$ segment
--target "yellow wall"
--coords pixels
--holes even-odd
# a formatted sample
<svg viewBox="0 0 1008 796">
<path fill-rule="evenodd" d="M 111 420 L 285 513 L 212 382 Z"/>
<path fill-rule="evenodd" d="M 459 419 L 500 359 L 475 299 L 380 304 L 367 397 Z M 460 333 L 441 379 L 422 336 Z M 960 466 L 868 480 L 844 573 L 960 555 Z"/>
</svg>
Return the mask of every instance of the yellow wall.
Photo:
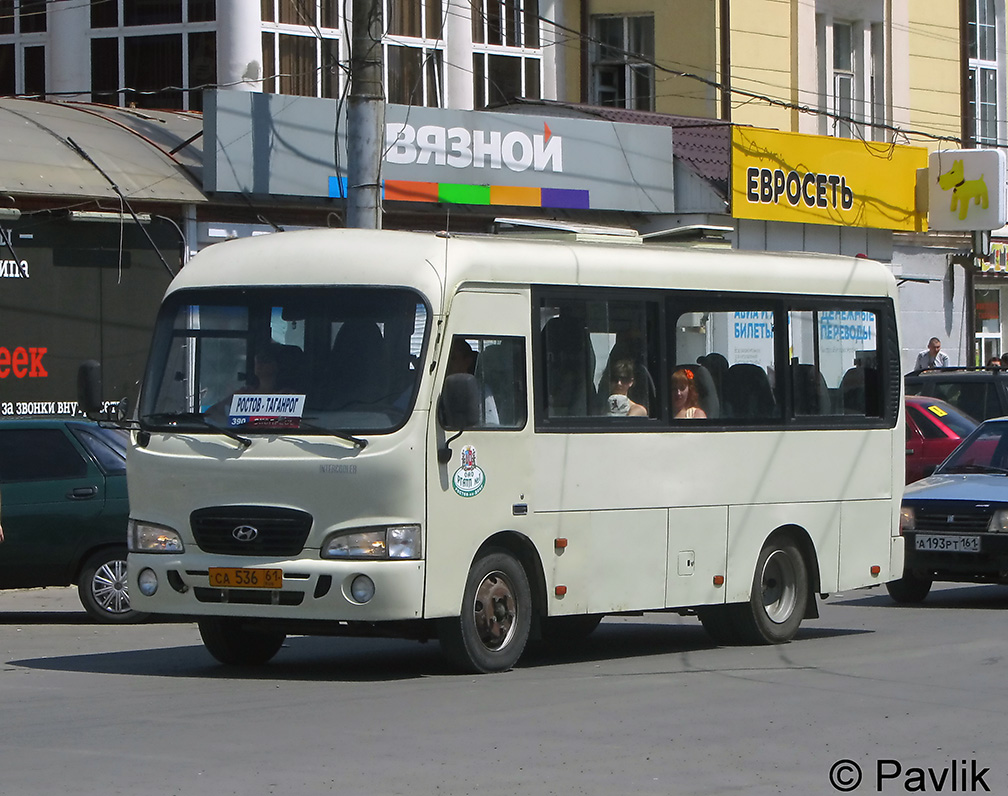
<svg viewBox="0 0 1008 796">
<path fill-rule="evenodd" d="M 956 0 L 929 0 L 925 3 L 910 2 L 909 73 L 909 129 L 959 139 L 960 129 L 959 13 Z M 911 135 L 911 141 L 935 150 L 939 143 Z M 957 145 L 947 142 L 941 145 L 947 147 Z"/>
<path fill-rule="evenodd" d="M 624 15 L 651 14 L 655 21 L 655 60 L 663 69 L 655 69 L 656 93 L 656 112 L 703 117 L 716 117 L 719 100 L 715 89 L 702 81 L 673 75 L 673 71 L 691 73 L 710 81 L 716 81 L 718 28 L 717 23 L 717 0 L 588 0 L 589 15 L 612 14 Z M 580 95 L 580 65 L 575 46 L 566 49 L 568 99 L 577 101 Z M 568 13 L 568 25 L 579 26 L 578 13 Z M 575 2 L 572 7 L 580 6 Z"/>
<path fill-rule="evenodd" d="M 730 12 L 731 38 L 730 50 L 732 87 L 735 92 L 741 90 L 792 104 L 795 99 L 792 89 L 796 67 L 792 29 L 792 0 L 732 0 Z M 740 94 L 733 94 L 732 122 L 785 131 L 795 131 L 792 112 L 785 107 L 773 105 L 763 100 L 746 98 Z"/>
</svg>

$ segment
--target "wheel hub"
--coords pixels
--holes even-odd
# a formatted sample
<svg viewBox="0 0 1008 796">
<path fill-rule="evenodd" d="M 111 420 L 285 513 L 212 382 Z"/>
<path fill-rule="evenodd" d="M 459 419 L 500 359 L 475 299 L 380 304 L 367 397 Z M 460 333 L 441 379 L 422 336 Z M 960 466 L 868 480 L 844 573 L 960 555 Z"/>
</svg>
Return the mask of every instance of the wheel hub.
<svg viewBox="0 0 1008 796">
<path fill-rule="evenodd" d="M 506 645 L 512 635 L 516 618 L 514 592 L 510 583 L 503 573 L 498 571 L 487 574 L 477 590 L 474 604 L 475 624 L 480 640 L 487 649 L 496 650 Z"/>
</svg>

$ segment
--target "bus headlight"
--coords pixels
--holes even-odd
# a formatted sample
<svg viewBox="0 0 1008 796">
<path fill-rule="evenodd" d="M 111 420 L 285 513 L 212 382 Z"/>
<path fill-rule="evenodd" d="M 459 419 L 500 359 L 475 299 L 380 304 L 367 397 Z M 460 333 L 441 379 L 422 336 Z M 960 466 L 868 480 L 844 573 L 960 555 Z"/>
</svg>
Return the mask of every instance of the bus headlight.
<svg viewBox="0 0 1008 796">
<path fill-rule="evenodd" d="M 901 506 L 900 523 L 900 530 L 901 532 L 915 529 L 915 513 L 913 508 L 906 506 Z"/>
<path fill-rule="evenodd" d="M 1008 510 L 1001 509 L 994 512 L 988 526 L 988 531 L 996 533 L 1004 533 L 1008 532 Z"/>
<path fill-rule="evenodd" d="M 328 536 L 323 543 L 320 553 L 322 558 L 333 559 L 394 559 L 398 560 L 419 559 L 422 554 L 422 538 L 420 525 L 411 524 L 362 529 L 353 529 L 338 531 Z"/>
<path fill-rule="evenodd" d="M 133 552 L 162 553 L 180 553 L 185 550 L 180 535 L 175 531 L 167 527 L 130 518 L 128 522 L 128 551 Z"/>
</svg>

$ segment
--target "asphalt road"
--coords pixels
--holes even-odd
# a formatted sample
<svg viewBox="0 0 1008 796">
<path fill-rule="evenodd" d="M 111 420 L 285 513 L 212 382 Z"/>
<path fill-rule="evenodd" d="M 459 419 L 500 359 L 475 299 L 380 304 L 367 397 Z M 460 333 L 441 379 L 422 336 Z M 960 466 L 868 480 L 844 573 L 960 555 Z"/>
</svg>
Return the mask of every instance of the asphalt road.
<svg viewBox="0 0 1008 796">
<path fill-rule="evenodd" d="M 403 641 L 291 638 L 269 666 L 250 672 L 222 668 L 203 650 L 195 625 L 178 621 L 119 627 L 91 624 L 71 588 L 0 592 L 0 794 L 28 794 L 379 794 L 701 794 L 975 792 L 1008 793 L 1008 640 L 1004 631 L 1008 587 L 938 587 L 921 607 L 896 607 L 880 589 L 833 596 L 788 646 L 754 648 L 714 648 L 695 619 L 668 615 L 606 619 L 590 640 L 557 653 L 533 648 L 513 672 L 487 676 L 456 676 L 444 665 L 437 645 Z"/>
</svg>

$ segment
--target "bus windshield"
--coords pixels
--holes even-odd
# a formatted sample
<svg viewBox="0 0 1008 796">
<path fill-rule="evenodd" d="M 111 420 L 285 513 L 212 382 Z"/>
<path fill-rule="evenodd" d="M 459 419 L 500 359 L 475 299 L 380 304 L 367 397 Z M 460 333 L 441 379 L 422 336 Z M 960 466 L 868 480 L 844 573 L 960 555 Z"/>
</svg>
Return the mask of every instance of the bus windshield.
<svg viewBox="0 0 1008 796">
<path fill-rule="evenodd" d="M 366 287 L 269 288 L 220 288 L 178 291 L 167 298 L 157 320 L 139 414 L 140 423 L 150 430 L 167 429 L 213 432 L 217 428 L 240 430 L 243 434 L 296 429 L 303 433 L 390 432 L 404 425 L 418 392 L 419 361 L 426 341 L 428 308 L 418 293 L 404 288 Z"/>
</svg>

